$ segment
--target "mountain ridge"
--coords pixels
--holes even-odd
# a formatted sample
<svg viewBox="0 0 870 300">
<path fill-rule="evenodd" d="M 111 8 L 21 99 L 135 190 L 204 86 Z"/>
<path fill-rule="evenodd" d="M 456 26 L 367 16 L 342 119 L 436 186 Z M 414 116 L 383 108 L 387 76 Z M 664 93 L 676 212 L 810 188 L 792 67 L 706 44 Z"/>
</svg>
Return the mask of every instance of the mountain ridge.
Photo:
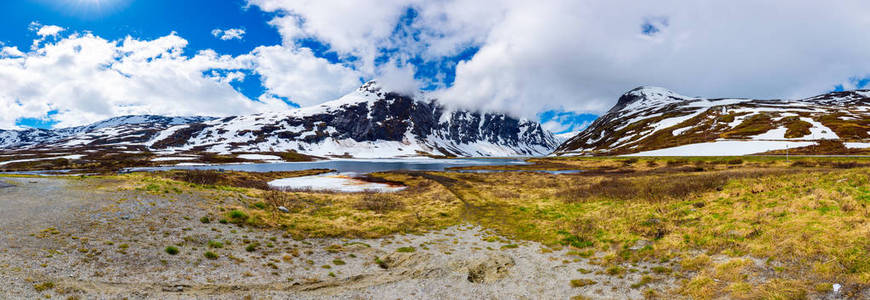
<svg viewBox="0 0 870 300">
<path fill-rule="evenodd" d="M 428 99 L 421 95 L 408 95 L 385 90 L 376 81 L 369 81 L 355 91 L 338 99 L 314 106 L 284 111 L 226 117 L 222 118 L 202 117 L 125 116 L 110 119 L 84 126 L 51 130 L 33 129 L 18 131 L 0 131 L 0 148 L 10 149 L 21 148 L 122 147 L 132 146 L 143 147 L 150 151 L 173 152 L 196 151 L 221 153 L 294 151 L 317 156 L 349 156 L 362 158 L 420 156 L 533 156 L 549 154 L 558 144 L 556 138 L 534 121 L 514 118 L 500 113 L 449 110 L 435 99 Z"/>
<path fill-rule="evenodd" d="M 726 98 L 708 98 L 684 96 L 664 88 L 643 86 L 628 91 L 619 98 L 616 105 L 577 135 L 565 141 L 554 151 L 554 155 L 582 155 L 669 154 L 664 150 L 695 144 L 710 144 L 711 149 L 716 142 L 735 141 L 744 143 L 729 143 L 729 148 L 738 145 L 751 145 L 762 152 L 776 151 L 788 147 L 807 147 L 822 140 L 835 141 L 858 147 L 864 146 L 855 144 L 870 139 L 870 90 L 858 90 L 827 93 L 807 98 L 790 100 L 776 99 Z M 705 154 L 702 146 L 670 152 L 675 155 L 734 154 L 749 154 L 744 151 L 713 151 Z"/>
</svg>

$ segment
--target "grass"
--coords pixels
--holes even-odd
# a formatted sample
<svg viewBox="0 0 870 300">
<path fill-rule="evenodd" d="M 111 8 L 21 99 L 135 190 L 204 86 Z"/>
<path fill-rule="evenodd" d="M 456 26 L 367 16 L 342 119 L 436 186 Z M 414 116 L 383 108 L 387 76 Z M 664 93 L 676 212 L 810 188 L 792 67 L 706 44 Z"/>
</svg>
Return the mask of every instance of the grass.
<svg viewBox="0 0 870 300">
<path fill-rule="evenodd" d="M 208 243 L 208 247 L 213 248 L 217 248 L 217 249 L 225 247 L 223 246 L 225 245 L 221 242 L 213 240 L 210 240 Z"/>
<path fill-rule="evenodd" d="M 167 254 L 172 255 L 176 255 L 179 253 L 179 249 L 177 247 L 173 246 L 167 246 L 164 250 Z"/>
<path fill-rule="evenodd" d="M 396 252 L 403 253 L 417 252 L 415 251 L 417 250 L 413 247 L 401 247 L 396 249 Z"/>
<path fill-rule="evenodd" d="M 239 224 L 245 223 L 249 218 L 248 214 L 240 210 L 236 209 L 231 211 L 227 214 L 227 216 L 232 223 Z"/>
<path fill-rule="evenodd" d="M 48 290 L 53 289 L 55 285 L 53 282 L 49 281 L 45 282 L 33 285 L 34 289 L 38 292 L 42 292 Z"/>
<path fill-rule="evenodd" d="M 311 170 L 280 172 L 262 172 L 258 173 L 250 172 L 240 172 L 232 171 L 224 172 L 213 170 L 183 170 L 167 171 L 154 173 L 156 176 L 186 182 L 205 187 L 213 187 L 222 186 L 257 189 L 262 190 L 269 190 L 268 182 L 274 179 L 314 175 L 328 172 L 331 170 L 321 169 L 313 169 Z"/>
<path fill-rule="evenodd" d="M 379 214 L 383 214 L 388 212 L 402 209 L 404 206 L 402 202 L 396 198 L 377 193 L 368 193 L 359 200 L 354 206 L 356 209 L 363 210 L 369 210 Z"/>
<path fill-rule="evenodd" d="M 277 228 L 296 239 L 317 237 L 370 238 L 399 233 L 419 233 L 465 223 L 475 224 L 513 240 L 534 241 L 587 257 L 609 276 L 626 276 L 631 264 L 645 262 L 669 262 L 648 270 L 651 280 L 667 277 L 676 278 L 679 289 L 668 292 L 694 298 L 784 298 L 821 293 L 815 285 L 836 282 L 846 286 L 870 286 L 870 229 L 865 221 L 870 217 L 870 159 L 835 157 L 792 157 L 790 161 L 774 156 L 732 157 L 638 158 L 578 158 L 532 159 L 545 168 L 587 170 L 578 175 L 555 175 L 518 172 L 480 174 L 443 172 L 378 173 L 373 175 L 409 186 L 401 192 L 384 194 L 296 191 L 278 192 L 247 189 L 219 191 L 245 199 L 243 205 L 227 206 L 219 214 L 229 222 Z M 279 204 L 288 208 L 289 213 L 279 213 L 272 208 Z M 266 210 L 254 207 L 257 202 L 266 203 Z M 145 181 L 159 185 L 162 191 L 166 183 Z M 645 247 L 633 248 L 643 240 Z M 387 210 L 377 207 L 387 202 Z"/>
<path fill-rule="evenodd" d="M 576 288 L 585 287 L 583 286 L 593 285 L 597 283 L 598 282 L 588 279 L 575 279 L 570 281 L 570 283 L 571 287 Z"/>
</svg>

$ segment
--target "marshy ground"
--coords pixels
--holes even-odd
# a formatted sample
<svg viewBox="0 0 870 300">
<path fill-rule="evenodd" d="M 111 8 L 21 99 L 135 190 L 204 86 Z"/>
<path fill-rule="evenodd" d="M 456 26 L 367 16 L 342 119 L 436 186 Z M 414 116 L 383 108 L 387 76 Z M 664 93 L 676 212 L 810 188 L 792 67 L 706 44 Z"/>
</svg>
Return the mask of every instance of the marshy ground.
<svg viewBox="0 0 870 300">
<path fill-rule="evenodd" d="M 310 175 L 201 172 L 175 172 L 77 177 L 0 177 L 9 187 L 0 187 L 0 281 L 8 283 L 1 293 L 4 298 L 274 298 L 593 298 L 867 299 L 870 291 L 870 160 L 855 158 L 804 158 L 787 162 L 782 158 L 745 157 L 741 158 L 644 159 L 536 159 L 537 165 L 503 167 L 513 169 L 586 170 L 580 174 L 417 172 L 375 173 L 370 179 L 407 185 L 404 191 L 389 194 L 271 191 L 262 183 L 278 177 Z"/>
</svg>

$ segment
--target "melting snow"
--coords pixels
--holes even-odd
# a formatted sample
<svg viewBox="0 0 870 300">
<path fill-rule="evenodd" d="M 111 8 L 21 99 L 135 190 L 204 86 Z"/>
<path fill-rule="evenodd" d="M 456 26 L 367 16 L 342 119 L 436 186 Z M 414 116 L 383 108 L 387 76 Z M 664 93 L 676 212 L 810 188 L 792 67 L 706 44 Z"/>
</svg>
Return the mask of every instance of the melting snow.
<svg viewBox="0 0 870 300">
<path fill-rule="evenodd" d="M 770 141 L 761 141 L 753 140 L 751 141 L 720 141 L 685 145 L 669 148 L 647 151 L 625 155 L 626 156 L 738 156 L 765 152 L 775 150 L 808 146 L 816 143 L 813 142 Z"/>
<path fill-rule="evenodd" d="M 282 161 L 281 157 L 273 155 L 250 154 L 249 154 L 243 154 L 236 156 L 239 158 L 249 160 L 271 160 Z"/>
<path fill-rule="evenodd" d="M 341 192 L 364 192 L 368 191 L 383 192 L 396 192 L 407 188 L 403 186 L 396 186 L 380 183 L 368 182 L 353 178 L 356 173 L 328 173 L 318 175 L 297 177 L 274 180 L 268 183 L 270 186 L 278 188 L 297 189 L 323 190 Z"/>
<path fill-rule="evenodd" d="M 172 161 L 191 160 L 195 160 L 198 158 L 196 157 L 182 157 L 179 156 L 175 157 L 160 157 L 151 159 L 151 161 L 155 162 L 166 161 Z"/>
<path fill-rule="evenodd" d="M 780 140 L 785 139 L 785 135 L 787 128 L 783 126 L 773 129 L 761 134 L 750 137 L 754 140 Z"/>
<path fill-rule="evenodd" d="M 829 128 L 823 125 L 823 124 L 810 118 L 802 117 L 800 119 L 813 125 L 810 129 L 811 133 L 808 137 L 811 139 L 839 139 L 838 135 Z"/>
<path fill-rule="evenodd" d="M 870 143 L 866 142 L 848 142 L 843 144 L 848 148 L 870 148 Z"/>
</svg>

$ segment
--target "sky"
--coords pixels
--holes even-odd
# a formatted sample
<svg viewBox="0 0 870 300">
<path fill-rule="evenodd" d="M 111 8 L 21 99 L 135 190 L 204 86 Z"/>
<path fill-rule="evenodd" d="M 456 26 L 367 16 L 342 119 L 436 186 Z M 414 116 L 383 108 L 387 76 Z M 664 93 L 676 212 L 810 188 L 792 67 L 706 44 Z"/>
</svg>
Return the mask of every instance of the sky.
<svg viewBox="0 0 870 300">
<path fill-rule="evenodd" d="M 376 80 L 389 89 L 407 93 L 422 90 L 452 107 L 502 112 L 539 121 L 554 133 L 578 131 L 608 110 L 622 93 L 640 85 L 662 86 L 684 95 L 712 97 L 800 98 L 835 90 L 863 89 L 870 81 L 870 14 L 870 2 L 853 0 L 835 1 L 676 1 L 507 0 L 495 1 L 467 0 L 184 0 L 19 0 L 0 3 L 0 129 L 55 128 L 82 125 L 119 115 L 142 114 L 222 116 L 285 110 L 322 103 L 351 92 L 368 80 Z"/>
</svg>

